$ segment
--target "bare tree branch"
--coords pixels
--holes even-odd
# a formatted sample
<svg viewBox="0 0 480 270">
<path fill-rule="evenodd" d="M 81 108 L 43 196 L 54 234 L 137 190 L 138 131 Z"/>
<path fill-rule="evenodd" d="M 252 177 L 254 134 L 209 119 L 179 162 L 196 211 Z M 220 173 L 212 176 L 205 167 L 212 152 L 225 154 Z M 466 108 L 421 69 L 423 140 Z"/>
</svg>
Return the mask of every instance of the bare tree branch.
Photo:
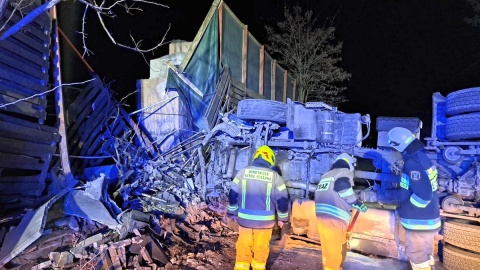
<svg viewBox="0 0 480 270">
<path fill-rule="evenodd" d="M 313 15 L 311 10 L 303 12 L 301 7 L 297 4 L 291 10 L 285 6 L 284 13 L 284 20 L 277 23 L 276 28 L 270 26 L 266 26 L 267 35 L 270 42 L 268 48 L 274 55 L 279 56 L 280 63 L 291 71 L 296 81 L 298 97 L 299 101 L 304 102 L 311 100 L 321 100 L 336 106 L 346 100 L 342 93 L 346 88 L 338 86 L 339 83 L 350 79 L 351 75 L 337 65 L 342 61 L 340 56 L 343 44 L 342 42 L 335 42 L 335 28 L 333 25 L 333 19 L 327 18 L 322 27 L 316 26 L 317 20 Z"/>
<path fill-rule="evenodd" d="M 476 27 L 480 27 L 480 1 L 478 0 L 466 0 L 466 2 L 467 2 L 471 5 L 474 12 L 475 13 L 473 17 L 468 17 L 464 18 L 465 22 L 470 25 Z"/>
<path fill-rule="evenodd" d="M 19 99 L 13 102 L 8 103 L 4 104 L 0 104 L 0 108 L 4 108 L 10 105 L 12 105 L 18 103 L 22 101 L 28 100 L 39 96 L 42 96 L 50 92 L 54 91 L 60 87 L 65 86 L 76 85 L 80 84 L 84 84 L 91 81 L 95 80 L 95 78 L 94 78 L 81 82 L 68 83 L 59 85 L 49 90 L 45 91 L 41 93 L 38 93 L 28 97 Z"/>
</svg>

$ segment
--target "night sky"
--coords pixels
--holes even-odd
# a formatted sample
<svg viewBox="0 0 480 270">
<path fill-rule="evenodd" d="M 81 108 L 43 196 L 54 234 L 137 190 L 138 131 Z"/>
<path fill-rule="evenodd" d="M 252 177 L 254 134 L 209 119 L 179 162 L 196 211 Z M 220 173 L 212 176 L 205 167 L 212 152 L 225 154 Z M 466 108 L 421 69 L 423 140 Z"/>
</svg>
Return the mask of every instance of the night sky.
<svg viewBox="0 0 480 270">
<path fill-rule="evenodd" d="M 452 91 L 471 87 L 480 86 L 480 28 L 475 28 L 465 23 L 464 18 L 473 16 L 473 10 L 465 0 L 417 0 L 399 1 L 387 0 L 363 1 L 341 0 L 308 1 L 300 0 L 300 4 L 306 9 L 313 9 L 321 23 L 325 18 L 335 16 L 336 34 L 337 40 L 343 41 L 342 67 L 352 74 L 352 79 L 344 84 L 347 88 L 346 95 L 349 101 L 338 108 L 343 111 L 370 114 L 374 124 L 376 116 L 419 116 L 424 123 L 424 135 L 428 135 L 431 118 L 431 94 L 438 91 L 445 95 Z M 106 20 L 119 42 L 131 44 L 129 34 L 143 40 L 143 46 L 150 47 L 162 38 L 170 21 L 171 27 L 166 40 L 180 39 L 192 41 L 213 1 L 209 0 L 181 1 L 157 1 L 169 5 L 169 9 L 146 5 L 140 6 L 145 10 L 132 16 L 117 9 L 119 18 Z M 107 82 L 112 82 L 111 88 L 119 93 L 119 98 L 135 90 L 135 80 L 149 77 L 149 69 L 141 55 L 113 45 L 101 30 L 93 13 L 89 13 L 87 24 L 87 45 L 96 54 L 85 57 L 95 71 Z M 225 0 L 225 2 L 241 21 L 248 25 L 250 31 L 260 43 L 267 43 L 264 25 L 274 25 L 283 13 L 283 1 L 265 0 Z M 63 16 L 60 25 L 78 45 L 80 40 L 73 30 L 79 30 L 79 23 L 72 24 L 72 15 L 81 19 L 82 9 L 74 11 L 74 2 L 60 3 Z M 85 68 L 72 64 L 73 73 L 67 72 L 65 80 L 77 80 L 86 74 Z M 168 54 L 168 44 L 156 51 L 145 55 L 148 60 Z M 66 53 L 64 57 L 71 63 L 77 62 Z M 135 105 L 131 103 L 132 111 Z"/>
</svg>

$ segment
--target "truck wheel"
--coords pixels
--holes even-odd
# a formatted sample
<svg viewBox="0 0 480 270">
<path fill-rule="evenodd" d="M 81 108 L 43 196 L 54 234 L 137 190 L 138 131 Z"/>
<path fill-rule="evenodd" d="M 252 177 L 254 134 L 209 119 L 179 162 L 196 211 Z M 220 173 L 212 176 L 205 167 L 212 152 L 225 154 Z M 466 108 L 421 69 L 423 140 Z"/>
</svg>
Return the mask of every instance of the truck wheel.
<svg viewBox="0 0 480 270">
<path fill-rule="evenodd" d="M 475 270 L 480 269 L 480 255 L 468 252 L 447 244 L 443 249 L 443 263 L 446 269 L 451 270 Z"/>
<path fill-rule="evenodd" d="M 245 99 L 238 102 L 237 115 L 239 119 L 246 120 L 255 120 L 268 121 L 275 122 L 281 124 L 286 124 L 286 116 L 287 108 L 285 103 L 277 101 L 258 99 Z"/>
<path fill-rule="evenodd" d="M 449 244 L 468 250 L 476 252 L 480 252 L 480 242 L 478 241 L 478 237 L 480 234 L 480 226 L 478 226 L 451 220 L 444 221 L 443 233 L 444 241 Z"/>
<path fill-rule="evenodd" d="M 470 88 L 457 91 L 447 94 L 446 99 L 446 114 L 449 116 L 453 116 L 461 114 L 480 111 L 480 86 L 475 88 Z"/>
<path fill-rule="evenodd" d="M 480 113 L 474 113 L 470 114 L 459 115 L 447 118 L 445 126 L 445 138 L 448 140 L 456 140 L 471 139 L 480 138 Z"/>
</svg>

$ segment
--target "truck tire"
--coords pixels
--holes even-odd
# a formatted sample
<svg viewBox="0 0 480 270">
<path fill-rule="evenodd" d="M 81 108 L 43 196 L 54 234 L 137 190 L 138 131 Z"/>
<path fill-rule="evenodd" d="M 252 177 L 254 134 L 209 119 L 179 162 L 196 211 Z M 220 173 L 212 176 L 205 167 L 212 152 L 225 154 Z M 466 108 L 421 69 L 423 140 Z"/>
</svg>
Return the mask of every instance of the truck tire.
<svg viewBox="0 0 480 270">
<path fill-rule="evenodd" d="M 447 270 L 475 270 L 480 269 L 480 255 L 468 252 L 447 244 L 443 249 L 443 264 Z"/>
<path fill-rule="evenodd" d="M 444 221 L 443 233 L 444 241 L 449 244 L 468 250 L 476 252 L 480 252 L 480 242 L 478 241 L 478 237 L 480 234 L 480 226 L 478 226 L 451 220 Z"/>
<path fill-rule="evenodd" d="M 457 91 L 450 93 L 446 96 L 446 114 L 449 116 L 453 116 L 462 114 L 467 113 L 476 112 L 480 111 L 480 87 L 476 87 L 474 88 L 470 88 Z"/>
<path fill-rule="evenodd" d="M 285 103 L 277 101 L 258 99 L 245 99 L 238 102 L 237 115 L 239 119 L 246 120 L 257 120 L 275 122 L 281 124 L 286 124 L 286 118 L 287 106 Z"/>
<path fill-rule="evenodd" d="M 459 115 L 447 118 L 445 125 L 445 138 L 448 140 L 459 140 L 480 138 L 480 113 L 472 113 L 470 114 Z"/>
</svg>

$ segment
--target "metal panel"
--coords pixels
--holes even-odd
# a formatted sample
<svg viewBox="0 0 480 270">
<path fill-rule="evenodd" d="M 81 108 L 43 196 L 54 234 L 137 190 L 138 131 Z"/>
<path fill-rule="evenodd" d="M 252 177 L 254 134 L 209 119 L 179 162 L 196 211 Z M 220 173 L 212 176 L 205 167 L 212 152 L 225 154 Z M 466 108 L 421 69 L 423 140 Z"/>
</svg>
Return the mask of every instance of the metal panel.
<svg viewBox="0 0 480 270">
<path fill-rule="evenodd" d="M 275 74 L 275 79 L 274 77 L 275 83 L 275 100 L 283 102 L 284 92 L 284 73 L 285 71 L 280 65 L 276 64 L 274 68 L 276 69 Z"/>
<path fill-rule="evenodd" d="M 368 211 L 359 215 L 352 232 L 352 238 L 349 243 L 352 250 L 356 250 L 367 253 L 371 253 L 383 256 L 401 259 L 402 260 L 406 259 L 403 251 L 404 249 L 399 237 L 399 225 L 395 210 L 369 208 Z"/>
</svg>

